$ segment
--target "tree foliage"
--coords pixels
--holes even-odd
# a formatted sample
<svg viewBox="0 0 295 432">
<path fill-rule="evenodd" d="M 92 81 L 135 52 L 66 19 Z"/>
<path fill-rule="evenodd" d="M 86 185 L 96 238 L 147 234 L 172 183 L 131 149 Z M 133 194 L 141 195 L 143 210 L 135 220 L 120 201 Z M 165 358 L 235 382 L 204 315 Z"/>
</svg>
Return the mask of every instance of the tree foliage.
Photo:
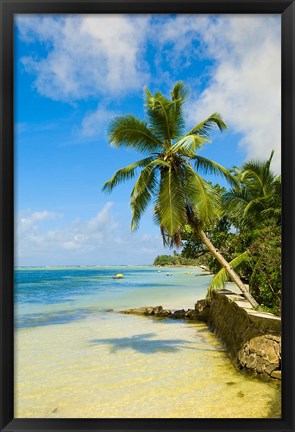
<svg viewBox="0 0 295 432">
<path fill-rule="evenodd" d="M 181 81 L 174 85 L 169 98 L 158 92 L 152 93 L 148 88 L 144 88 L 145 119 L 141 120 L 130 114 L 114 118 L 110 125 L 109 132 L 110 143 L 116 147 L 126 146 L 143 154 L 142 159 L 117 171 L 103 186 L 104 190 L 110 192 L 120 183 L 135 178 L 135 183 L 131 193 L 130 207 L 132 211 L 131 228 L 134 232 L 138 227 L 142 216 L 149 204 L 154 203 L 154 221 L 160 228 L 164 245 L 180 247 L 185 242 L 183 257 L 190 258 L 205 255 L 205 249 L 198 236 L 213 255 L 209 258 L 209 267 L 218 270 L 221 264 L 253 306 L 258 304 L 225 258 L 231 260 L 244 251 L 234 247 L 240 241 L 230 229 L 233 224 L 245 236 L 247 232 L 246 228 L 254 228 L 257 219 L 264 220 L 266 216 L 278 219 L 279 201 L 273 198 L 274 193 L 279 191 L 280 179 L 275 177 L 269 169 L 272 157 L 264 164 L 253 161 L 243 167 L 230 172 L 218 163 L 199 155 L 204 144 L 209 142 L 213 127 L 222 131 L 227 128 L 219 113 L 214 113 L 185 133 L 183 106 L 189 96 L 188 87 Z M 224 193 L 219 188 L 206 181 L 203 175 L 208 173 L 220 175 L 230 183 L 231 189 Z M 222 201 L 225 205 L 225 212 L 222 207 Z M 193 240 L 195 245 L 193 254 Z"/>
<path fill-rule="evenodd" d="M 232 171 L 238 181 L 236 185 L 229 190 L 222 190 L 215 185 L 214 188 L 219 191 L 223 205 L 222 217 L 208 227 L 208 235 L 213 242 L 223 255 L 230 263 L 233 268 L 237 269 L 243 281 L 249 285 L 251 291 L 264 309 L 276 313 L 280 313 L 281 285 L 281 178 L 273 173 L 270 168 L 273 152 L 267 161 L 249 161 L 241 167 L 237 167 Z M 210 289 L 223 287 L 228 278 L 227 274 L 220 266 L 217 260 L 211 255 L 207 254 L 199 240 L 194 238 L 190 227 L 184 227 L 182 256 L 198 258 L 198 263 L 206 265 L 216 274 L 211 283 Z"/>
<path fill-rule="evenodd" d="M 153 265 L 158 266 L 170 266 L 168 265 L 177 266 L 195 266 L 197 265 L 197 261 L 195 259 L 191 258 L 186 258 L 178 254 L 174 251 L 174 255 L 158 255 L 155 259 Z"/>
<path fill-rule="evenodd" d="M 139 161 L 117 171 L 104 185 L 103 190 L 110 192 L 120 183 L 137 177 L 132 191 L 130 204 L 132 211 L 131 227 L 133 231 L 138 228 L 142 214 L 154 198 L 154 220 L 160 227 L 164 244 L 171 246 L 181 246 L 182 227 L 188 223 L 188 214 L 193 215 L 200 229 L 212 223 L 218 217 L 220 208 L 219 196 L 209 182 L 205 181 L 201 174 L 208 173 L 219 174 L 230 181 L 232 185 L 236 185 L 236 179 L 232 174 L 218 163 L 200 156 L 198 152 L 205 143 L 209 142 L 210 133 L 216 127 L 223 131 L 226 126 L 219 114 L 214 113 L 206 119 L 197 124 L 188 133 L 184 131 L 185 124 L 183 112 L 183 105 L 189 97 L 189 89 L 182 81 L 175 83 L 169 99 L 157 90 L 153 95 L 148 88 L 144 88 L 144 95 L 146 119 L 141 120 L 131 115 L 127 115 L 114 118 L 110 125 L 109 132 L 110 143 L 116 147 L 125 146 L 136 150 L 147 156 Z"/>
</svg>

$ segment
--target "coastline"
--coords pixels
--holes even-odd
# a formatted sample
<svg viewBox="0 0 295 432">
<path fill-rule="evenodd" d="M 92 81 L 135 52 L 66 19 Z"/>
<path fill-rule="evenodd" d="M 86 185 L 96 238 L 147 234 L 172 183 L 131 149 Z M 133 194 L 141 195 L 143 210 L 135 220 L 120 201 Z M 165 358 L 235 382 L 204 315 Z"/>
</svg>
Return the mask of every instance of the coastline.
<svg viewBox="0 0 295 432">
<path fill-rule="evenodd" d="M 101 418 L 127 417 L 136 418 L 141 417 L 212 418 L 227 417 L 244 418 L 262 418 L 271 415 L 269 406 L 278 400 L 280 392 L 274 386 L 251 379 L 235 369 L 222 345 L 204 323 L 191 323 L 180 320 L 167 320 L 125 315 L 116 312 L 124 305 L 162 304 L 166 307 L 184 307 L 186 302 L 190 308 L 198 297 L 202 298 L 207 287 L 207 277 L 199 278 L 180 269 L 171 269 L 175 277 L 166 277 L 165 273 L 149 268 L 140 272 L 138 278 L 131 268 L 125 280 L 112 281 L 110 276 L 104 298 L 99 291 L 90 293 L 86 303 L 85 292 L 79 301 L 73 299 L 64 303 L 47 305 L 43 313 L 39 310 L 34 327 L 22 327 L 17 330 L 15 339 L 16 347 L 15 353 L 16 369 L 15 385 L 16 393 L 16 417 L 74 418 L 78 417 Z M 59 312 L 70 320 L 48 322 L 48 317 Z M 70 286 L 77 280 L 77 275 L 84 275 L 84 270 L 74 271 L 74 279 L 61 279 Z M 250 392 L 255 399 L 255 406 L 247 396 Z M 93 283 L 101 283 L 92 274 L 87 280 L 93 278 Z M 112 307 L 114 312 L 107 312 L 104 307 Z M 32 303 L 29 312 L 32 316 L 34 309 Z M 73 310 L 78 310 L 77 315 L 71 315 Z M 142 287 L 134 287 L 141 282 Z M 238 402 L 243 402 L 242 409 Z"/>
</svg>

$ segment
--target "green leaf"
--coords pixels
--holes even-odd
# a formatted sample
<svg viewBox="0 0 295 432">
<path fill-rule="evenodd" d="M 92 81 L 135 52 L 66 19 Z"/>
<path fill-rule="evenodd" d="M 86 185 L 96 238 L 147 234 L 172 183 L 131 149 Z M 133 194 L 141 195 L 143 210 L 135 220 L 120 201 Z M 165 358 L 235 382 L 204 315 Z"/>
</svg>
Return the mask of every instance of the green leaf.
<svg viewBox="0 0 295 432">
<path fill-rule="evenodd" d="M 178 153 L 189 156 L 195 156 L 194 151 L 195 153 L 196 149 L 200 149 L 207 140 L 204 138 L 198 135 L 187 135 L 181 139 L 177 142 L 172 145 L 170 150 L 171 154 L 173 152 L 174 154 Z"/>
<path fill-rule="evenodd" d="M 188 86 L 182 81 L 178 81 L 174 86 L 173 90 L 171 92 L 172 100 L 175 101 L 176 101 L 182 104 L 188 100 L 190 94 L 190 90 Z"/>
<path fill-rule="evenodd" d="M 228 170 L 216 162 L 208 159 L 204 157 L 197 155 L 194 157 L 195 163 L 195 167 L 197 171 L 201 170 L 206 174 L 222 175 L 231 185 L 239 187 L 239 183 L 235 176 L 231 174 Z"/>
<path fill-rule="evenodd" d="M 159 218 L 160 226 L 167 231 L 168 235 L 172 236 L 179 231 L 185 222 L 186 218 L 185 208 L 184 193 L 180 179 L 178 174 L 171 165 L 168 169 L 164 169 L 161 171 L 160 188 L 158 199 L 156 204 L 157 212 Z"/>
<path fill-rule="evenodd" d="M 225 284 L 228 280 L 228 276 L 226 271 L 223 267 L 213 278 L 208 289 L 209 296 L 213 289 L 221 289 L 225 287 Z M 248 261 L 251 258 L 246 250 L 245 252 L 241 254 L 236 257 L 231 261 L 229 263 L 232 268 L 235 269 L 243 263 Z"/>
<path fill-rule="evenodd" d="M 131 200 L 130 205 L 132 209 L 132 213 L 131 228 L 132 231 L 138 229 L 140 220 L 150 201 L 152 197 L 156 192 L 157 184 L 157 173 L 155 165 L 150 164 L 143 169 L 136 182 L 131 194 Z"/>
<path fill-rule="evenodd" d="M 145 98 L 146 112 L 151 130 L 160 141 L 164 141 L 166 147 L 171 145 L 173 140 L 180 136 L 185 124 L 182 108 L 183 103 L 185 102 L 188 96 L 188 87 L 180 81 L 174 87 L 171 93 L 172 95 L 172 100 L 164 97 L 162 93 L 157 92 L 153 95 L 146 86 L 145 89 Z"/>
<path fill-rule="evenodd" d="M 149 157 L 147 158 L 146 158 L 131 164 L 121 169 L 117 170 L 113 176 L 108 181 L 104 183 L 103 187 L 103 191 L 106 191 L 110 193 L 118 184 L 133 178 L 135 176 L 135 172 L 137 168 L 146 166 L 147 165 L 153 160 L 153 157 Z"/>
<path fill-rule="evenodd" d="M 109 131 L 109 135 L 110 143 L 116 147 L 124 146 L 132 148 L 140 152 L 155 152 L 162 148 L 162 144 L 146 125 L 146 124 L 130 114 L 125 116 L 117 117 L 111 123 Z"/>
<path fill-rule="evenodd" d="M 195 172 L 188 163 L 185 168 L 184 175 L 184 193 L 187 199 L 187 202 L 193 213 L 200 224 L 200 226 L 208 224 L 212 222 L 219 216 L 220 212 L 220 208 L 219 197 L 214 188 Z"/>
<path fill-rule="evenodd" d="M 221 117 L 218 113 L 213 113 L 212 115 L 203 121 L 199 123 L 188 132 L 187 135 L 196 134 L 198 134 L 206 138 L 208 138 L 215 127 L 217 127 L 222 131 L 226 129 L 227 127 Z"/>
</svg>

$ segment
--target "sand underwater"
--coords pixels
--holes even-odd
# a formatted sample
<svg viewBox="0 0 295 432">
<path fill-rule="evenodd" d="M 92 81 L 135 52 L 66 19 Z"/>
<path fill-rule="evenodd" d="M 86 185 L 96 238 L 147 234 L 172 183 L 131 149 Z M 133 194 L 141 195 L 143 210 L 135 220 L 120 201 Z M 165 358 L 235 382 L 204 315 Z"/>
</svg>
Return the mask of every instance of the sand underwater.
<svg viewBox="0 0 295 432">
<path fill-rule="evenodd" d="M 15 417 L 22 418 L 214 418 L 253 418 L 280 417 L 280 386 L 273 383 L 265 383 L 235 369 L 221 344 L 205 324 L 175 320 L 119 314 L 117 311 L 130 307 L 159 305 L 174 309 L 193 307 L 197 299 L 204 297 L 211 276 L 203 275 L 201 269 L 182 268 L 162 269 L 151 267 L 76 267 L 72 268 L 33 268 L 16 270 L 16 286 L 15 383 Z M 124 272 L 124 280 L 113 280 L 111 275 Z"/>
</svg>

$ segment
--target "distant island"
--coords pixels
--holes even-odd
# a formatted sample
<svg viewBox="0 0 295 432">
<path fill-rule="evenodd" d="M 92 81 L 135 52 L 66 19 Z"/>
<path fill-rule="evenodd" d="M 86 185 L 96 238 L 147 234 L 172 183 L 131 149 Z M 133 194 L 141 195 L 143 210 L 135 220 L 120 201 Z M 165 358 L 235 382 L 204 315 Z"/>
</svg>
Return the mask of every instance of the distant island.
<svg viewBox="0 0 295 432">
<path fill-rule="evenodd" d="M 192 258 L 188 258 L 181 256 L 181 255 L 174 252 L 174 255 L 158 255 L 155 259 L 153 263 L 154 266 L 167 266 L 171 265 L 176 266 L 195 266 L 199 265 L 199 260 Z"/>
</svg>

